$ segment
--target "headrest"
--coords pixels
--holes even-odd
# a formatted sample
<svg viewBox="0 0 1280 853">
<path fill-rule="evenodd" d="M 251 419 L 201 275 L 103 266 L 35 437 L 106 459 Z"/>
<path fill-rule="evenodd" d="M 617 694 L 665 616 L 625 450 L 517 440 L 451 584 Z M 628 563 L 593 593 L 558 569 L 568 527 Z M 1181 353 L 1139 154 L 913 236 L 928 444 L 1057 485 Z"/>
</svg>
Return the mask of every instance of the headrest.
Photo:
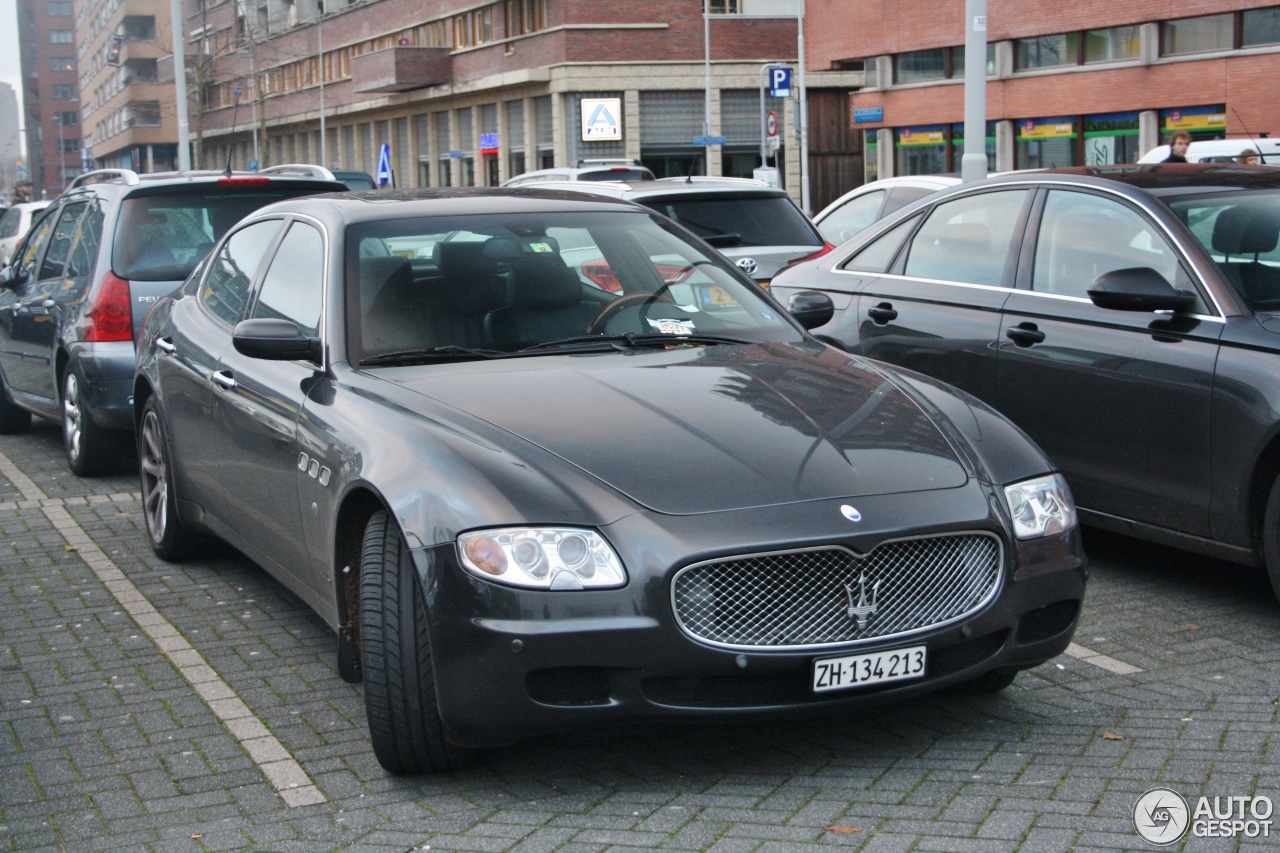
<svg viewBox="0 0 1280 853">
<path fill-rule="evenodd" d="M 544 309 L 569 307 L 578 305 L 582 298 L 582 284 L 576 273 L 567 267 L 559 254 L 546 254 L 528 253 L 510 261 L 512 276 L 507 292 L 507 303 L 509 307 Z"/>
<path fill-rule="evenodd" d="M 412 272 L 408 259 L 397 256 L 359 258 L 360 288 L 362 304 L 366 309 L 383 287 L 394 279 L 400 279 L 400 283 L 412 282 Z"/>
<path fill-rule="evenodd" d="M 1230 255 L 1264 253 L 1274 250 L 1280 240 L 1280 221 L 1265 215 L 1260 211 L 1252 210 L 1242 206 L 1222 210 L 1215 219 L 1211 245 L 1215 251 Z"/>
<path fill-rule="evenodd" d="M 958 244 L 980 248 L 988 248 L 990 241 L 990 230 L 985 224 L 977 223 L 957 223 L 947 225 L 940 235 L 943 240 L 954 241 Z"/>
<path fill-rule="evenodd" d="M 496 262 L 485 255 L 486 242 L 474 241 L 447 241 L 437 244 L 438 259 L 443 280 L 442 287 L 444 297 L 454 311 L 470 315 L 482 315 L 502 304 L 503 284 L 497 275 L 498 271 Z"/>
</svg>

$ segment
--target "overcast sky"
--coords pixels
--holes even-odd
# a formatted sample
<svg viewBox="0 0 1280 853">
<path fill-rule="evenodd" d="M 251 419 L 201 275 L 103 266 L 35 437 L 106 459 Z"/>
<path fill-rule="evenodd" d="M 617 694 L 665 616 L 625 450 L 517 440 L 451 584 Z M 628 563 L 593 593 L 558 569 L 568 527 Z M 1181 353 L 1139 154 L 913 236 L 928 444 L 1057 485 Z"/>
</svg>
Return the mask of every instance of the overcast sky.
<svg viewBox="0 0 1280 853">
<path fill-rule="evenodd" d="M 20 61 L 18 42 L 18 31 L 16 11 L 16 0 L 0 0 L 0 81 L 9 83 L 17 93 L 19 104 L 19 118 L 20 126 L 25 123 L 22 117 L 22 95 Z"/>
</svg>

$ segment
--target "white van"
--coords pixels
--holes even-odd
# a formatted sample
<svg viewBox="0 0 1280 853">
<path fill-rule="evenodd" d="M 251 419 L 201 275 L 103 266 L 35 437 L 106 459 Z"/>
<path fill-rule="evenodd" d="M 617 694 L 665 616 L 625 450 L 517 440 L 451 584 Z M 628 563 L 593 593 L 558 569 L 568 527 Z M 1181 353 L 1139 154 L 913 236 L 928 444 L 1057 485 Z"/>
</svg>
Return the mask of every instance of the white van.
<svg viewBox="0 0 1280 853">
<path fill-rule="evenodd" d="M 1280 139 L 1266 138 L 1251 139 L 1246 137 L 1231 139 L 1192 141 L 1188 147 L 1187 158 L 1188 162 L 1232 162 L 1244 149 L 1253 149 L 1261 155 L 1260 162 L 1272 165 L 1280 165 Z M 1142 156 L 1137 162 L 1143 164 L 1163 162 L 1169 155 L 1170 146 L 1166 144 L 1156 147 Z"/>
</svg>

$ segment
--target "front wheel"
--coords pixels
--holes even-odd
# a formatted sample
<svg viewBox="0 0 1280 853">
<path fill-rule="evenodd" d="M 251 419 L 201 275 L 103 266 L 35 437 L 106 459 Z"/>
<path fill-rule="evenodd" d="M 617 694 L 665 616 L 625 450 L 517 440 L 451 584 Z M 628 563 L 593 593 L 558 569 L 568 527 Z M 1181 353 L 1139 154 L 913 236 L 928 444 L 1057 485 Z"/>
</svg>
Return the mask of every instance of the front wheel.
<svg viewBox="0 0 1280 853">
<path fill-rule="evenodd" d="M 388 771 L 397 774 L 449 771 L 463 764 L 469 752 L 446 742 L 439 713 L 425 607 L 416 572 L 399 528 L 386 511 L 378 511 L 367 522 L 362 545 L 360 587 L 360 641 L 368 727 L 377 760 Z"/>
<path fill-rule="evenodd" d="M 177 513 L 172 468 L 164 430 L 155 398 L 151 398 L 145 403 L 138 436 L 138 452 L 144 524 L 153 552 L 167 561 L 177 561 L 191 552 L 197 538 L 183 523 Z"/>
<path fill-rule="evenodd" d="M 1280 477 L 1278 477 L 1271 488 L 1266 506 L 1262 534 L 1262 552 L 1267 573 L 1275 596 L 1280 600 Z"/>
<path fill-rule="evenodd" d="M 81 381 L 73 365 L 68 365 L 63 379 L 62 390 L 64 450 L 70 469 L 79 476 L 95 476 L 119 469 L 125 449 L 124 435 L 121 431 L 104 429 L 95 423 L 86 407 Z"/>
</svg>

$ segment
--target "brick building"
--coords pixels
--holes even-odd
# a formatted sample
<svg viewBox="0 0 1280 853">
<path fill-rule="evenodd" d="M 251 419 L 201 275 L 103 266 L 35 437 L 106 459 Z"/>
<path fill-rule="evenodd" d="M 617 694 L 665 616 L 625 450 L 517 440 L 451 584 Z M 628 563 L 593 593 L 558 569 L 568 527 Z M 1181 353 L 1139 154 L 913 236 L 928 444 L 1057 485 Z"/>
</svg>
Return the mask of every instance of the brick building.
<svg viewBox="0 0 1280 853">
<path fill-rule="evenodd" d="M 1280 103 L 1272 86 L 1280 73 L 1280 5 L 1244 0 L 1131 0 L 1124 2 L 1029 3 L 1024 0 L 987 0 L 987 147 L 989 168 L 998 170 L 1130 161 L 1182 128 L 1201 138 L 1280 134 Z M 865 178 L 959 170 L 963 146 L 964 0 L 910 3 L 891 0 L 807 0 L 809 68 L 863 71 L 864 85 L 848 94 L 844 119 L 866 151 Z"/>
<path fill-rule="evenodd" d="M 18 0 L 16 10 L 23 84 L 23 108 L 28 177 L 33 182 L 31 198 L 52 197 L 60 193 L 65 183 L 80 172 L 82 145 L 79 108 L 73 0 Z"/>
<path fill-rule="evenodd" d="M 714 14 L 704 32 L 703 0 L 505 0 L 501 2 L 389 0 L 321 5 L 315 0 L 248 0 L 188 7 L 188 88 L 193 94 L 191 132 L 197 152 L 192 162 L 207 166 L 315 162 L 377 174 L 381 144 L 390 144 L 390 163 L 397 186 L 492 186 L 521 171 L 601 157 L 637 157 L 660 175 L 699 173 L 749 175 L 760 162 L 760 82 L 763 63 L 796 61 L 798 38 L 796 18 L 756 17 L 751 12 L 770 8 L 768 0 L 709 0 Z M 795 99 L 769 102 L 784 130 L 781 157 L 787 187 L 798 187 L 798 165 L 791 133 Z M 824 83 L 841 103 L 861 74 L 832 70 Z M 700 136 L 724 137 L 725 144 L 704 148 L 693 143 Z M 711 95 L 708 109 L 705 39 L 709 40 Z"/>
<path fill-rule="evenodd" d="M 80 93 L 83 130 L 88 154 L 94 168 L 115 167 L 147 172 L 176 169 L 178 128 L 174 113 L 175 91 L 172 77 L 162 78 L 158 66 L 172 51 L 171 13 L 168 0 L 79 0 L 77 43 L 80 60 Z"/>
</svg>

